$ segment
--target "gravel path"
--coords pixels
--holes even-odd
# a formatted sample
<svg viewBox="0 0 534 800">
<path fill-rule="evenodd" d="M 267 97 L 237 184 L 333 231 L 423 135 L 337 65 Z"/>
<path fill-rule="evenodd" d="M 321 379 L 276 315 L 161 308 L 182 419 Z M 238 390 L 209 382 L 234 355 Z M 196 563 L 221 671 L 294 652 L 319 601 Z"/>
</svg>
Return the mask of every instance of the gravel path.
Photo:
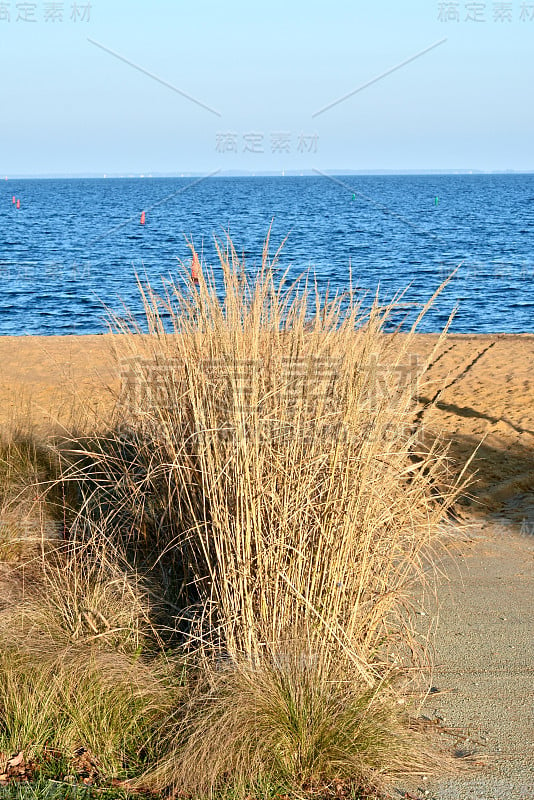
<svg viewBox="0 0 534 800">
<path fill-rule="evenodd" d="M 441 580 L 439 620 L 436 639 L 435 670 L 432 683 L 439 692 L 431 693 L 422 713 L 448 727 L 465 731 L 469 738 L 456 744 L 459 751 L 474 753 L 476 761 L 485 762 L 485 766 L 472 768 L 452 778 L 420 782 L 409 789 L 412 796 L 442 800 L 534 800 L 534 498 L 524 497 L 521 514 L 517 514 L 517 503 L 509 508 L 510 513 L 472 527 L 469 531 L 469 540 L 454 557 L 447 557 L 442 564 L 450 581 Z M 404 796 L 400 786 L 396 796 Z"/>
</svg>

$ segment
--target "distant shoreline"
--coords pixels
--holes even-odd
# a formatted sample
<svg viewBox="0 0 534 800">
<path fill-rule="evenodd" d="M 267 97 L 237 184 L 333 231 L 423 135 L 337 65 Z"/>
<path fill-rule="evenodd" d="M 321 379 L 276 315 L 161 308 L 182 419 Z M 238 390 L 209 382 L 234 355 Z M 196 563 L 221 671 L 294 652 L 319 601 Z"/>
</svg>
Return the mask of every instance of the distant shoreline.
<svg viewBox="0 0 534 800">
<path fill-rule="evenodd" d="M 4 176 L 4 183 L 16 180 L 139 180 L 205 178 L 219 179 L 224 178 L 309 177 L 320 178 L 321 174 L 311 170 L 292 170 L 278 171 L 261 171 L 229 170 L 218 172 L 212 175 L 208 173 L 199 171 L 174 173 L 152 173 L 148 174 L 120 173 L 43 174 L 27 175 L 12 175 Z M 517 176 L 534 176 L 534 170 L 517 171 L 513 170 L 495 170 L 491 171 L 463 169 L 449 170 L 442 169 L 414 170 L 361 170 L 339 169 L 326 169 L 321 171 L 322 175 L 337 176 L 414 177 L 465 176 L 469 177 L 484 176 L 502 176 L 506 177 Z"/>
</svg>

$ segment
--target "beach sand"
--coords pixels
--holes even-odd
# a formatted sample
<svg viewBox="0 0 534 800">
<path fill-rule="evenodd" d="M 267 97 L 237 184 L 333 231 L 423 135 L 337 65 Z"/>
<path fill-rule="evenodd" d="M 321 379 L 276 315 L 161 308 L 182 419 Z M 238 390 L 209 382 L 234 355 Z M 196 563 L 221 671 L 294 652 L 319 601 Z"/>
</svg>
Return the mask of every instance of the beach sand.
<svg viewBox="0 0 534 800">
<path fill-rule="evenodd" d="M 443 379 L 448 386 L 439 397 L 436 406 L 425 413 L 425 428 L 429 434 L 441 433 L 450 444 L 450 455 L 461 468 L 478 447 L 471 471 L 477 471 L 477 482 L 472 488 L 472 495 L 487 508 L 495 510 L 522 493 L 534 490 L 534 335 L 450 335 L 441 348 L 441 355 L 429 372 L 428 378 L 437 383 L 426 386 L 422 400 L 431 399 Z M 110 334 L 57 337 L 0 337 L 0 428 L 17 416 L 29 417 L 44 430 L 59 429 L 72 418 L 73 408 L 84 408 L 87 415 L 109 414 L 120 386 L 120 379 L 111 346 L 121 338 Z M 415 339 L 415 354 L 421 363 L 433 349 L 437 336 L 420 334 Z"/>
<path fill-rule="evenodd" d="M 465 525 L 457 530 L 460 549 L 443 561 L 433 683 L 439 691 L 430 695 L 424 712 L 432 719 L 442 718 L 450 728 L 469 732 L 469 741 L 460 732 L 456 742 L 458 752 L 470 751 L 488 765 L 472 773 L 408 787 L 413 796 L 450 800 L 532 800 L 534 796 L 534 649 L 534 335 L 450 335 L 445 342 L 440 357 L 431 368 L 423 402 L 431 400 L 443 380 L 446 387 L 425 415 L 425 428 L 429 437 L 439 432 L 450 445 L 450 454 L 460 470 L 478 446 L 470 471 L 477 470 L 477 481 L 471 488 L 472 500 L 459 508 Z M 71 420 L 73 407 L 84 407 L 88 415 L 109 415 L 121 383 L 113 356 L 111 335 L 76 337 L 0 337 L 0 430 L 22 414 L 44 431 L 59 430 Z M 421 361 L 430 353 L 438 337 L 420 334 L 415 341 L 415 353 Z M 436 617 L 437 610 L 429 607 L 428 613 Z M 398 797 L 406 788 L 399 785 Z"/>
</svg>

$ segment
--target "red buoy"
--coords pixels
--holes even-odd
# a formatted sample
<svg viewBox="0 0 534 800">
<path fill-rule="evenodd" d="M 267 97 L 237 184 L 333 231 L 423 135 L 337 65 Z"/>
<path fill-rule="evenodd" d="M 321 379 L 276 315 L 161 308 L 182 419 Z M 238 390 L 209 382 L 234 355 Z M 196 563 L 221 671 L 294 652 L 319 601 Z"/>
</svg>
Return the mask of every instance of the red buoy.
<svg viewBox="0 0 534 800">
<path fill-rule="evenodd" d="M 20 199 L 18 199 L 16 203 L 16 208 L 19 209 L 20 209 Z"/>
<path fill-rule="evenodd" d="M 145 211 L 142 211 L 141 215 L 140 222 L 141 225 L 145 225 L 145 219 L 146 219 L 145 215 Z"/>
<path fill-rule="evenodd" d="M 15 204 L 16 202 L 16 198 L 14 195 L 12 198 L 12 203 Z"/>
</svg>

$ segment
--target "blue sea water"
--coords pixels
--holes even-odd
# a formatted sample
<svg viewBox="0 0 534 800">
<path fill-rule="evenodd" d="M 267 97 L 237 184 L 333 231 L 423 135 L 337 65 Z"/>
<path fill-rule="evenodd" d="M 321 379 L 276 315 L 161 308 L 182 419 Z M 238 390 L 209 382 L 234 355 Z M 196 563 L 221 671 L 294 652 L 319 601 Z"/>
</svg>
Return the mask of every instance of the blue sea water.
<svg viewBox="0 0 534 800">
<path fill-rule="evenodd" d="M 229 233 L 251 269 L 260 262 L 262 246 L 271 221 L 274 247 L 288 235 L 279 264 L 294 277 L 311 266 L 315 271 L 321 290 L 343 290 L 348 287 L 350 268 L 357 288 L 386 300 L 409 285 L 403 301 L 417 304 L 429 298 L 445 277 L 458 267 L 456 274 L 420 327 L 424 331 L 440 331 L 455 305 L 459 307 L 451 329 L 456 332 L 534 332 L 534 175 L 335 176 L 136 179 L 12 180 L 0 183 L 0 334 L 82 334 L 106 331 L 106 308 L 123 315 L 125 306 L 140 315 L 141 305 L 135 273 L 161 287 L 160 276 L 176 275 L 178 260 L 189 257 L 185 236 L 191 237 L 207 262 L 216 265 L 214 238 Z M 141 210 L 146 210 L 146 226 L 139 225 Z M 12 204 L 12 195 L 21 199 L 20 211 Z"/>
</svg>

